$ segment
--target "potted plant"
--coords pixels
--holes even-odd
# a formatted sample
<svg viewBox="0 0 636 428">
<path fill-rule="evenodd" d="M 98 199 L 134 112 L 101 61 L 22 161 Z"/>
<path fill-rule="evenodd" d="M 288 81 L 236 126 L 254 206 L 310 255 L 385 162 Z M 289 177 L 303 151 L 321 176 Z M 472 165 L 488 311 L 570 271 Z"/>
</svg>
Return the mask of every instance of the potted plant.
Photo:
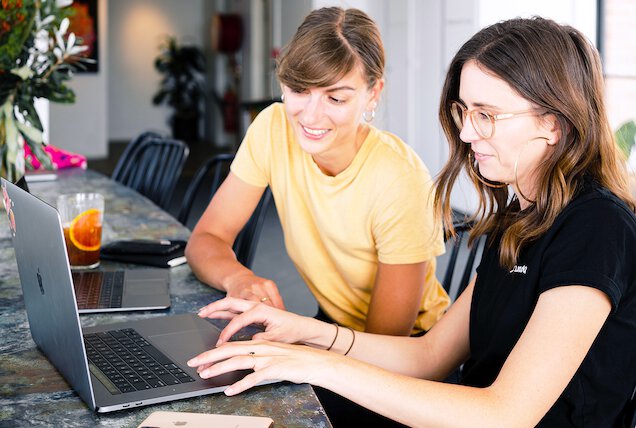
<svg viewBox="0 0 636 428">
<path fill-rule="evenodd" d="M 166 104 L 174 109 L 168 121 L 172 129 L 172 133 L 174 138 L 186 141 L 195 141 L 199 139 L 199 123 L 202 112 L 203 100 L 206 93 L 205 70 L 205 59 L 200 49 L 195 46 L 179 45 L 174 37 L 169 37 L 162 45 L 160 54 L 155 60 L 155 68 L 162 76 L 159 88 L 152 101 L 154 105 Z"/>
<path fill-rule="evenodd" d="M 630 120 L 621 125 L 615 132 L 615 139 L 626 161 L 628 174 L 629 183 L 632 193 L 632 195 L 636 197 L 636 154 L 634 151 L 634 147 L 636 147 L 636 121 Z"/>
<path fill-rule="evenodd" d="M 615 132 L 615 138 L 618 145 L 621 151 L 627 159 L 629 158 L 633 148 L 636 142 L 636 123 L 633 119 L 622 124 Z"/>
<path fill-rule="evenodd" d="M 74 92 L 66 85 L 76 67 L 92 60 L 80 56 L 87 48 L 72 32 L 68 32 L 70 12 L 66 8 L 73 0 L 3 0 L 0 6 L 0 175 L 12 181 L 19 179 L 27 169 L 33 169 L 36 163 L 47 169 L 53 168 L 49 155 L 44 151 L 43 127 L 34 105 L 35 98 L 45 98 L 52 102 L 71 103 L 75 100 Z M 25 152 L 30 153 L 30 162 L 25 162 Z"/>
</svg>

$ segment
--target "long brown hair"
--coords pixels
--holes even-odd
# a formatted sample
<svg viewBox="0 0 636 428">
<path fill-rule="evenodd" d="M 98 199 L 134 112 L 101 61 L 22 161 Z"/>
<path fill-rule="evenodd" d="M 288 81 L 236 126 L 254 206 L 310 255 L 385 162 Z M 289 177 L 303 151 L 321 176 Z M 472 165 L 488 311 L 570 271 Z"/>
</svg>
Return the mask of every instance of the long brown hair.
<svg viewBox="0 0 636 428">
<path fill-rule="evenodd" d="M 373 87 L 377 80 L 381 79 L 384 73 L 385 55 L 380 32 L 375 22 L 365 13 L 357 9 L 344 9 L 337 7 L 328 7 L 312 11 L 304 20 L 290 42 L 283 50 L 277 61 L 277 74 L 280 82 L 293 89 L 302 89 L 331 86 L 357 66 L 361 66 L 369 88 Z"/>
<path fill-rule="evenodd" d="M 503 266 L 514 267 L 523 245 L 537 239 L 551 227 L 557 217 L 581 187 L 585 177 L 592 179 L 626 202 L 633 211 L 636 207 L 629 191 L 625 167 L 619 155 L 607 117 L 603 96 L 604 88 L 599 54 L 584 35 L 572 27 L 558 24 L 550 20 L 536 17 L 529 19 L 513 19 L 492 25 L 481 30 L 462 46 L 451 62 L 443 88 L 439 110 L 439 117 L 449 144 L 449 159 L 436 180 L 435 205 L 448 230 L 453 233 L 451 218 L 450 196 L 453 185 L 462 169 L 467 172 L 478 192 L 479 206 L 473 217 L 475 224 L 471 234 L 471 240 L 482 234 L 501 235 L 500 262 Z M 461 141 L 450 112 L 450 102 L 459 99 L 460 74 L 467 61 L 474 61 L 482 68 L 504 80 L 521 96 L 532 103 L 540 110 L 557 118 L 561 132 L 561 137 L 552 154 L 538 167 L 535 202 L 521 212 L 518 200 L 509 198 L 508 187 L 494 188 L 486 186 L 470 173 L 470 145 Z"/>
</svg>

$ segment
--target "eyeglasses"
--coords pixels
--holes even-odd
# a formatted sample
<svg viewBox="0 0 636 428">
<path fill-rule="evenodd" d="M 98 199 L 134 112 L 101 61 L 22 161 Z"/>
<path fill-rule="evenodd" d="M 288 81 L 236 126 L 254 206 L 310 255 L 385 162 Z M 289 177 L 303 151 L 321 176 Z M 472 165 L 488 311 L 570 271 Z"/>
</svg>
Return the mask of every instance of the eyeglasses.
<svg viewBox="0 0 636 428">
<path fill-rule="evenodd" d="M 538 114 L 535 110 L 529 110 L 507 113 L 495 114 L 493 115 L 482 109 L 478 109 L 468 110 L 464 105 L 456 101 L 452 101 L 450 108 L 451 116 L 452 116 L 455 124 L 460 132 L 461 132 L 465 124 L 467 116 L 470 116 L 471 121 L 475 130 L 479 136 L 485 139 L 491 138 L 494 134 L 495 130 L 495 122 L 498 120 L 508 119 L 519 115 L 531 113 Z"/>
</svg>

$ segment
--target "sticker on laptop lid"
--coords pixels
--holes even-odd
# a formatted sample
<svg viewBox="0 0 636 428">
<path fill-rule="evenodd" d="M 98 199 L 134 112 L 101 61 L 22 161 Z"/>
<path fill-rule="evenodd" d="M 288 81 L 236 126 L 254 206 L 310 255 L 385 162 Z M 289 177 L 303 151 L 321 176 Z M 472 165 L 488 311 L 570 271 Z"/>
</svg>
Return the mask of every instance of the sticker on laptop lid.
<svg viewBox="0 0 636 428">
<path fill-rule="evenodd" d="M 9 226 L 11 230 L 12 236 L 15 236 L 16 232 L 15 217 L 13 212 L 13 208 L 14 204 L 8 194 L 6 187 L 6 182 L 3 182 L 2 185 L 3 201 L 6 213 L 9 220 Z"/>
</svg>

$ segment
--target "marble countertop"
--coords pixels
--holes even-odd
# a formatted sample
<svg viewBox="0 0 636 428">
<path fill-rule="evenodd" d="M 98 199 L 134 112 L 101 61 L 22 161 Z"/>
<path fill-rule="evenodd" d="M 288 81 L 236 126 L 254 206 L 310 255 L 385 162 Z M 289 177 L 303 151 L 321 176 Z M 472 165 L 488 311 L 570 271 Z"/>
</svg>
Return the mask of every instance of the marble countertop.
<svg viewBox="0 0 636 428">
<path fill-rule="evenodd" d="M 280 383 L 262 386 L 234 397 L 217 394 L 106 414 L 95 414 L 85 405 L 38 349 L 31 338 L 7 219 L 3 208 L 0 217 L 0 329 L 2 336 L 0 343 L 0 426 L 84 426 L 135 427 L 151 413 L 158 410 L 241 415 L 266 416 L 274 419 L 274 427 L 327 427 L 331 426 L 311 386 L 303 384 Z M 31 193 L 54 206 L 57 194 L 90 191 L 97 191 L 105 196 L 105 210 L 103 232 L 103 242 L 121 239 L 144 238 L 187 239 L 190 232 L 171 216 L 135 192 L 95 172 L 78 170 L 59 171 L 57 181 L 29 183 Z M 81 315 L 82 326 L 192 312 L 208 303 L 221 298 L 223 294 L 199 282 L 186 264 L 170 269 L 171 308 L 167 310 L 114 314 Z M 143 268 L 143 266 L 102 261 L 102 267 L 124 266 L 129 269 Z M 243 331 L 243 336 L 249 336 L 250 331 Z"/>
</svg>

